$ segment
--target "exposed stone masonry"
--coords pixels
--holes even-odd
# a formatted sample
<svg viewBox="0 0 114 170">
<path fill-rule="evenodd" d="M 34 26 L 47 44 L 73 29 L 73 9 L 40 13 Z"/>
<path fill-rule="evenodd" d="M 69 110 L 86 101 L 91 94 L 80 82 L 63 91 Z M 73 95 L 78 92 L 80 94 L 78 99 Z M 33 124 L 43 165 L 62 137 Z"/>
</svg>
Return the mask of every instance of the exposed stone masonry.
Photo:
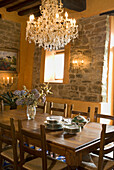
<svg viewBox="0 0 114 170">
<path fill-rule="evenodd" d="M 107 66 L 108 52 L 109 30 L 109 17 L 107 16 L 96 16 L 88 18 L 83 18 L 79 20 L 78 19 L 79 29 L 79 37 L 73 42 L 71 42 L 70 58 L 69 79 L 69 83 L 67 84 L 51 84 L 53 91 L 53 97 L 64 98 L 75 100 L 88 101 L 92 101 L 97 102 L 106 101 L 107 79 Z M 41 49 L 40 49 L 36 47 L 35 52 L 34 58 L 33 79 L 33 87 L 38 87 L 40 83 L 40 69 L 41 53 Z M 84 59 L 84 64 L 80 65 L 79 67 L 73 64 L 72 61 L 76 58 L 79 62 Z"/>
<path fill-rule="evenodd" d="M 20 29 L 21 25 L 18 23 L 17 23 L 10 21 L 0 19 L 0 48 L 5 49 L 14 49 L 19 50 L 20 48 Z M 0 82 L 2 81 L 2 77 L 5 76 L 13 76 L 14 78 L 14 83 L 12 89 L 17 89 L 17 81 L 18 79 L 17 74 L 14 74 L 6 72 L 4 73 L 0 73 Z M 0 93 L 1 93 L 6 90 L 1 86 L 0 87 Z"/>
</svg>

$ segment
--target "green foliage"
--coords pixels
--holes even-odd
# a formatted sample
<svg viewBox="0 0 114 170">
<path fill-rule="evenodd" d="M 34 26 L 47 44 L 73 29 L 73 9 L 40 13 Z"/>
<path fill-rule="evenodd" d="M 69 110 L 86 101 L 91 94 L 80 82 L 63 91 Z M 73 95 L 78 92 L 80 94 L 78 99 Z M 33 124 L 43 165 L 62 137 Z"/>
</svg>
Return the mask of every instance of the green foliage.
<svg viewBox="0 0 114 170">
<path fill-rule="evenodd" d="M 12 64 L 16 65 L 16 57 L 14 56 L 13 55 Z"/>
<path fill-rule="evenodd" d="M 14 99 L 14 95 L 15 96 L 10 90 L 9 92 L 1 94 L 0 95 L 0 100 L 4 100 L 3 101 L 5 105 L 9 105 L 11 110 L 12 109 L 14 108 L 14 110 L 17 106 L 16 102 L 17 98 Z"/>
</svg>

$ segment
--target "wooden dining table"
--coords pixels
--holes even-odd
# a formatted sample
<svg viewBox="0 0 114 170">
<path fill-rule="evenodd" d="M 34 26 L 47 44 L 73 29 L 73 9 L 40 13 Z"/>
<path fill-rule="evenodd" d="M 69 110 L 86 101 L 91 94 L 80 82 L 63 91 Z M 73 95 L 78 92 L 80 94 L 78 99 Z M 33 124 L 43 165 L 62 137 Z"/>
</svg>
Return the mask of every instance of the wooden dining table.
<svg viewBox="0 0 114 170">
<path fill-rule="evenodd" d="M 74 135 L 67 134 L 62 130 L 55 131 L 47 130 L 46 129 L 47 148 L 50 152 L 53 152 L 66 157 L 66 162 L 68 165 L 69 166 L 73 168 L 77 167 L 81 164 L 82 160 L 82 156 L 85 155 L 90 152 L 99 147 L 100 139 L 100 135 L 102 127 L 103 126 L 99 123 L 93 122 L 88 122 L 90 123 L 86 124 L 82 130 Z M 9 122 L 10 118 L 14 118 L 16 131 L 18 134 L 18 127 L 17 120 L 22 120 L 22 124 L 23 128 L 24 128 L 35 133 L 39 133 L 39 129 L 41 124 L 44 124 L 44 122 L 49 114 L 45 113 L 46 114 L 37 113 L 35 119 L 33 120 L 27 120 L 26 111 L 24 110 L 11 110 L 9 111 L 5 111 L 1 113 L 0 114 L 0 122 L 7 124 L 11 123 Z M 114 126 L 107 125 L 107 131 L 114 131 Z M 33 143 L 40 147 L 38 142 L 36 143 L 34 143 L 36 141 L 33 141 Z"/>
</svg>

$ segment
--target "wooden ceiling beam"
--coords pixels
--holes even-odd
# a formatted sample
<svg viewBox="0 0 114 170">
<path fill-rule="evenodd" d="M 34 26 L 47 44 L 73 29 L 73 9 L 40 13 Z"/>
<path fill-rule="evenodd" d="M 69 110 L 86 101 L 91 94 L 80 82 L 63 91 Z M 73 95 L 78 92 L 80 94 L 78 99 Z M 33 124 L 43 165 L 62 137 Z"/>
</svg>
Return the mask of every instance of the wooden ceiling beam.
<svg viewBox="0 0 114 170">
<path fill-rule="evenodd" d="M 114 10 L 110 10 L 112 11 L 108 11 L 106 12 L 100 13 L 100 16 L 105 15 L 114 16 Z"/>
<path fill-rule="evenodd" d="M 33 4 L 37 2 L 39 2 L 40 5 L 41 1 L 42 0 L 26 0 L 26 1 L 19 3 L 13 6 L 7 8 L 6 10 L 9 12 L 15 11 L 22 8 Z"/>
<path fill-rule="evenodd" d="M 85 9 L 86 11 L 86 0 L 62 0 L 63 4 L 63 7 L 66 8 L 71 9 L 69 10 L 74 10 L 80 12 L 84 11 Z"/>
<path fill-rule="evenodd" d="M 36 18 L 41 16 L 41 13 L 39 12 L 35 12 L 37 13 L 33 13 Z"/>
<path fill-rule="evenodd" d="M 41 6 L 39 5 L 37 5 L 37 6 L 23 10 L 18 12 L 18 15 L 22 16 L 27 15 L 28 15 L 32 14 L 36 12 L 40 13 L 39 7 Z"/>
<path fill-rule="evenodd" d="M 17 1 L 19 0 L 2 0 L 4 1 L 0 1 L 0 8 L 2 7 L 6 7 L 5 6 Z"/>
</svg>

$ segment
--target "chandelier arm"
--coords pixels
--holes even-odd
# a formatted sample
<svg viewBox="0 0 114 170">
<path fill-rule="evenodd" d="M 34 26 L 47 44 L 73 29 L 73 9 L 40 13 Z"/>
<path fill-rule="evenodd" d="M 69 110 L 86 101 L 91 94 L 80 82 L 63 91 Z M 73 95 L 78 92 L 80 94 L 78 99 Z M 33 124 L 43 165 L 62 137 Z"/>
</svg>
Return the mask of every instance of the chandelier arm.
<svg viewBox="0 0 114 170">
<path fill-rule="evenodd" d="M 75 39 L 78 35 L 78 27 L 76 24 L 76 20 L 74 19 L 70 19 L 68 18 L 68 14 L 66 11 L 64 16 L 64 12 L 63 5 L 61 1 L 62 0 L 60 0 L 58 4 L 58 0 L 42 0 L 41 6 L 40 7 L 41 15 L 39 18 L 35 18 L 34 15 L 31 15 L 29 19 L 29 21 L 27 21 L 26 34 L 26 39 L 30 42 L 34 41 L 33 42 L 40 47 L 42 47 L 46 50 L 57 50 L 64 47 L 66 45 L 73 39 Z"/>
</svg>

